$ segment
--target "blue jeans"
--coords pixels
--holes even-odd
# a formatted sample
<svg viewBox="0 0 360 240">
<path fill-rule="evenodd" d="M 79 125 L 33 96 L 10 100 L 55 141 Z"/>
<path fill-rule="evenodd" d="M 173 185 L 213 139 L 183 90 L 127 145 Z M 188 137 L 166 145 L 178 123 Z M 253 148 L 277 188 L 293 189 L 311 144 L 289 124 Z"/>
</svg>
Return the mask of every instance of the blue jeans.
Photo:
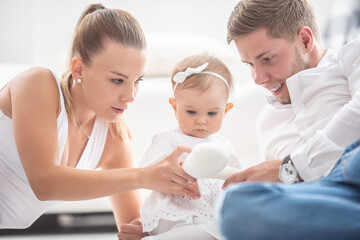
<svg viewBox="0 0 360 240">
<path fill-rule="evenodd" d="M 327 240 L 348 240 L 360 239 L 360 139 L 347 147 L 345 151 L 329 175 L 317 181 L 300 183 L 289 185 L 278 183 L 241 183 L 230 186 L 222 196 L 222 201 L 218 209 L 220 229 L 225 238 L 229 240 L 237 239 L 252 240 L 302 240 L 306 239 Z"/>
</svg>

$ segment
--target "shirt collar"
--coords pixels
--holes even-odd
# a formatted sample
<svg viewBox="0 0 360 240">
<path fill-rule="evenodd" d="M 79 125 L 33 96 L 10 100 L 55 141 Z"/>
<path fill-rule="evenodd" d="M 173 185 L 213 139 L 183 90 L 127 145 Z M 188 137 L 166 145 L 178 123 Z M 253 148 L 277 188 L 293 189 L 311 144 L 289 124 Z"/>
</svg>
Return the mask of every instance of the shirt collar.
<svg viewBox="0 0 360 240">
<path fill-rule="evenodd" d="M 296 76 L 303 74 L 303 73 L 311 71 L 316 68 L 327 64 L 331 62 L 336 61 L 337 58 L 335 52 L 330 49 L 326 49 L 326 53 L 325 54 L 322 58 L 318 64 L 315 68 L 306 69 L 299 72 L 289 77 L 286 81 L 292 81 L 290 80 L 298 77 Z M 272 95 L 268 95 L 267 97 L 266 95 L 267 101 L 270 104 L 281 104 L 276 97 Z"/>
</svg>

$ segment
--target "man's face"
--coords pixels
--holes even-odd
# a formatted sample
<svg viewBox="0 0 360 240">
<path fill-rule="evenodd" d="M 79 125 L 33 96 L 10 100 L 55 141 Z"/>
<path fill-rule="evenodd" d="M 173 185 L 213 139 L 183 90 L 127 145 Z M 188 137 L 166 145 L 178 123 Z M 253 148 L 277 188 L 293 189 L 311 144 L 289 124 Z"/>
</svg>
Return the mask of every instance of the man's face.
<svg viewBox="0 0 360 240">
<path fill-rule="evenodd" d="M 309 64 L 304 59 L 300 43 L 296 41 L 292 42 L 279 38 L 273 38 L 268 35 L 266 29 L 260 29 L 248 34 L 240 37 L 235 40 L 235 43 L 239 54 L 243 62 L 248 64 L 251 69 L 251 73 L 255 83 L 262 86 L 267 89 L 283 104 L 290 104 L 291 102 L 286 82 L 286 79 L 300 71 L 309 68 Z"/>
</svg>

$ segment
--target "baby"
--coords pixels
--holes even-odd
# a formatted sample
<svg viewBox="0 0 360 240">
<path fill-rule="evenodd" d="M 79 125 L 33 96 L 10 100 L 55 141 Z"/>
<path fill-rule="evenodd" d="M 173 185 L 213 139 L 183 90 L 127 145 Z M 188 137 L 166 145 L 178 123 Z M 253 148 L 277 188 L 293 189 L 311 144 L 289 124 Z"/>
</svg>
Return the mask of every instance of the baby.
<svg viewBox="0 0 360 240">
<path fill-rule="evenodd" d="M 154 136 L 151 144 L 142 161 L 141 166 L 146 166 L 162 159 L 168 155 L 179 145 L 185 145 L 193 147 L 197 144 L 206 142 L 218 144 L 228 150 L 231 154 L 230 166 L 241 168 L 239 164 L 230 141 L 217 133 L 221 128 L 224 117 L 233 106 L 228 100 L 233 84 L 231 73 L 224 63 L 215 57 L 204 55 L 195 55 L 182 60 L 176 65 L 172 75 L 172 83 L 174 95 L 169 101 L 175 113 L 179 128 L 159 133 Z M 188 239 L 205 240 L 222 239 L 213 220 L 213 206 L 223 183 L 220 179 L 198 179 L 198 186 L 201 196 L 200 198 L 191 198 L 187 196 L 176 196 L 153 192 L 146 198 L 141 209 L 141 218 L 144 232 L 148 232 L 150 236 L 143 238 L 145 240 L 184 240 Z"/>
</svg>

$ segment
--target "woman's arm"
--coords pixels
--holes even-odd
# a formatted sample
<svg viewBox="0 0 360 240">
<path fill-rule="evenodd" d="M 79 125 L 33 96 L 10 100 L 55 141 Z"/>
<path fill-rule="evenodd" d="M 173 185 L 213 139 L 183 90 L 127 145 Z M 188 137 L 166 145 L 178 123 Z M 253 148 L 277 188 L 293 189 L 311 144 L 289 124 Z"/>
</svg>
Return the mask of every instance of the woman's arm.
<svg viewBox="0 0 360 240">
<path fill-rule="evenodd" d="M 130 141 L 125 139 L 123 140 L 117 137 L 113 137 L 109 132 L 103 154 L 99 166 L 102 169 L 133 168 L 133 158 L 132 154 Z M 134 220 L 140 217 L 140 213 L 141 199 L 139 191 L 131 191 L 111 196 L 110 199 L 112 206 L 118 229 L 120 229 L 120 226 L 125 223 L 129 223 Z"/>
<path fill-rule="evenodd" d="M 179 148 L 171 155 L 162 161 L 148 167 L 136 169 L 116 169 L 100 171 L 94 170 L 81 170 L 59 165 L 59 155 L 57 129 L 57 117 L 59 110 L 59 92 L 58 87 L 51 74 L 48 70 L 36 68 L 24 72 L 16 77 L 9 87 L 11 96 L 11 110 L 15 139 L 19 155 L 31 186 L 38 199 L 43 200 L 82 200 L 112 195 L 140 188 L 146 188 L 168 193 L 180 193 L 188 181 L 195 181 L 192 177 L 188 176 L 177 163 L 177 158 L 185 151 L 191 151 L 186 148 Z"/>
</svg>

